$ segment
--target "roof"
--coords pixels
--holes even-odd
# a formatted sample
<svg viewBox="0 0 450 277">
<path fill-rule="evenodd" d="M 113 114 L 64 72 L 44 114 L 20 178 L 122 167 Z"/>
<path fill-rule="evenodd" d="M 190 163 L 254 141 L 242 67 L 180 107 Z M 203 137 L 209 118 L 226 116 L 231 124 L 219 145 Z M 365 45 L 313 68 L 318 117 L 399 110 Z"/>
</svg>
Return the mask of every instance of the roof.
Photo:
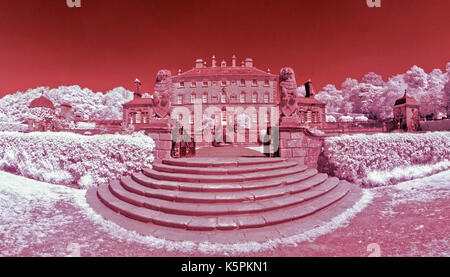
<svg viewBox="0 0 450 277">
<path fill-rule="evenodd" d="M 300 104 L 309 104 L 322 105 L 326 105 L 326 104 L 318 100 L 313 97 L 297 97 L 297 103 Z"/>
<path fill-rule="evenodd" d="M 131 101 L 124 104 L 124 107 L 135 106 L 142 106 L 153 105 L 153 99 L 151 98 L 141 98 L 137 97 Z"/>
<path fill-rule="evenodd" d="M 47 98 L 43 96 L 40 97 L 35 99 L 30 103 L 29 108 L 35 108 L 42 107 L 46 108 L 55 109 L 55 108 L 52 102 Z"/>
<path fill-rule="evenodd" d="M 64 107 L 72 108 L 72 106 L 71 105 L 67 103 L 64 103 L 59 106 Z"/>
<path fill-rule="evenodd" d="M 403 104 L 410 105 L 419 105 L 415 98 L 411 97 L 410 97 L 405 94 L 403 97 L 397 100 L 396 99 L 395 106 L 400 105 L 405 105 Z"/>
<path fill-rule="evenodd" d="M 219 66 L 215 67 L 194 68 L 178 75 L 171 77 L 175 79 L 186 77 L 199 77 L 206 76 L 204 77 L 219 76 L 245 75 L 257 76 L 270 77 L 275 78 L 278 76 L 253 67 L 224 67 Z"/>
</svg>

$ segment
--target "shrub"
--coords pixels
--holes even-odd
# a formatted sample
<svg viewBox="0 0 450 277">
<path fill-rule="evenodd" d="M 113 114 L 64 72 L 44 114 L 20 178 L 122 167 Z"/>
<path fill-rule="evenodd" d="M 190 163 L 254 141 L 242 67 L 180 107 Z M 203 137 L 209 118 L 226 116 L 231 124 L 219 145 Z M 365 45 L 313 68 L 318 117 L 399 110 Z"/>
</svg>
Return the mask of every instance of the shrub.
<svg viewBox="0 0 450 277">
<path fill-rule="evenodd" d="M 85 188 L 108 182 L 125 174 L 140 170 L 144 167 L 150 167 L 154 158 L 152 154 L 155 143 L 151 138 L 140 133 L 129 135 L 106 135 L 86 136 L 70 133 L 36 132 L 26 134 L 15 132 L 0 132 L 0 169 L 14 172 L 29 178 L 51 183 L 69 185 L 77 184 L 81 187 Z"/>
<path fill-rule="evenodd" d="M 329 168 L 333 168 L 333 172 L 337 177 L 348 180 L 355 183 L 375 186 L 381 184 L 374 182 L 374 177 L 369 180 L 368 176 L 373 172 L 390 172 L 397 168 L 407 168 L 413 166 L 431 166 L 440 163 L 439 168 L 442 168 L 443 162 L 450 160 L 450 132 L 436 132 L 434 133 L 412 134 L 390 134 L 358 135 L 334 137 L 326 138 L 324 142 L 324 157 L 329 164 Z M 407 179 L 406 174 L 403 178 Z"/>
<path fill-rule="evenodd" d="M 353 120 L 353 117 L 349 116 L 341 116 L 339 119 L 340 122 L 353 122 L 354 118 Z"/>
</svg>

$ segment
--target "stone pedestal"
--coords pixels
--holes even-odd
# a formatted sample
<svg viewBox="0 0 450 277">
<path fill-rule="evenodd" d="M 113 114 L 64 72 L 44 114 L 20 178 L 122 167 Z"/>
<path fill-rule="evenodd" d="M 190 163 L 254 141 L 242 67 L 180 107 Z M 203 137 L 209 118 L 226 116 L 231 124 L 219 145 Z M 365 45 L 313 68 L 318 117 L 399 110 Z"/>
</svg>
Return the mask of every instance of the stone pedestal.
<svg viewBox="0 0 450 277">
<path fill-rule="evenodd" d="M 155 144 L 155 148 L 153 152 L 156 160 L 160 160 L 170 158 L 171 149 L 172 145 L 172 135 L 171 133 L 172 129 L 172 125 L 169 119 L 162 119 L 161 120 L 157 120 L 150 122 L 149 126 L 145 127 L 145 134 L 149 136 L 154 140 Z"/>
<path fill-rule="evenodd" d="M 317 168 L 319 156 L 322 151 L 323 138 L 315 135 L 310 132 L 306 129 L 302 127 L 297 127 L 293 125 L 289 124 L 281 124 L 280 129 L 280 157 L 284 158 L 293 159 L 308 166 L 312 168 Z"/>
</svg>

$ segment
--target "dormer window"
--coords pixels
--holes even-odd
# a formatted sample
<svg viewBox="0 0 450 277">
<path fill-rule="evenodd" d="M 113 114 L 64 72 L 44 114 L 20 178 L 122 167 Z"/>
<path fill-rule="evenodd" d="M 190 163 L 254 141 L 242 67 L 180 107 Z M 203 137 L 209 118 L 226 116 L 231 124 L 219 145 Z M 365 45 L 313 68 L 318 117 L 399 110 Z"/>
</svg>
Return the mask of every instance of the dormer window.
<svg viewBox="0 0 450 277">
<path fill-rule="evenodd" d="M 191 87 L 194 88 L 196 87 L 196 82 L 194 81 L 192 82 L 191 83 Z"/>
<path fill-rule="evenodd" d="M 180 82 L 179 84 L 179 88 L 184 88 L 185 87 L 185 83 L 184 82 Z"/>
</svg>

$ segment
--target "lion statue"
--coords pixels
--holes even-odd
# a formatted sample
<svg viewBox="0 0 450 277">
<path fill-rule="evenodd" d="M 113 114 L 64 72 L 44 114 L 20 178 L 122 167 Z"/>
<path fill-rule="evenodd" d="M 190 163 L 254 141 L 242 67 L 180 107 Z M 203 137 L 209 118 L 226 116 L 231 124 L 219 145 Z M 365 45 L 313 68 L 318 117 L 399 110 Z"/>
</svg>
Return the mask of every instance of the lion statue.
<svg viewBox="0 0 450 277">
<path fill-rule="evenodd" d="M 280 107 L 281 115 L 284 116 L 289 117 L 296 111 L 297 107 L 296 97 L 297 95 L 297 85 L 295 77 L 294 69 L 287 67 L 281 68 L 279 81 L 280 95 L 281 100 Z"/>
<path fill-rule="evenodd" d="M 154 90 L 153 103 L 153 109 L 155 113 L 158 117 L 163 118 L 169 116 L 171 105 L 171 95 L 172 91 L 171 72 L 170 70 L 160 70 L 157 74 Z"/>
</svg>

